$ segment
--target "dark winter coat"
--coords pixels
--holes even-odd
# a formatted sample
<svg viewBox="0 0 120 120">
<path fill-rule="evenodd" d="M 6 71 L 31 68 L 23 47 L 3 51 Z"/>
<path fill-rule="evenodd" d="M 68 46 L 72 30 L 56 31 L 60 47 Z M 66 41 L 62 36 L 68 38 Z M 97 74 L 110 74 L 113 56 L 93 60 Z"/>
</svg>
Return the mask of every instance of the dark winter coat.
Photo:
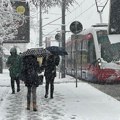
<svg viewBox="0 0 120 120">
<path fill-rule="evenodd" d="M 23 58 L 22 63 L 22 73 L 21 71 L 22 78 L 23 82 L 24 80 L 25 86 L 30 87 L 34 86 L 33 85 L 37 87 L 39 86 L 38 76 L 39 68 L 40 70 L 39 64 L 36 57 L 34 56 L 27 56 Z"/>
<path fill-rule="evenodd" d="M 47 59 L 45 58 L 43 59 L 43 63 L 45 67 L 45 71 L 44 76 L 47 77 L 52 78 L 56 77 L 56 66 L 60 65 L 59 64 L 60 59 L 59 56 L 50 55 Z"/>
<path fill-rule="evenodd" d="M 16 48 L 12 48 L 10 52 L 11 54 L 8 58 L 7 62 L 6 63 L 6 64 L 9 68 L 10 73 L 10 77 L 15 77 L 13 78 L 18 77 L 19 77 L 21 72 L 21 57 L 18 55 L 17 54 Z"/>
</svg>

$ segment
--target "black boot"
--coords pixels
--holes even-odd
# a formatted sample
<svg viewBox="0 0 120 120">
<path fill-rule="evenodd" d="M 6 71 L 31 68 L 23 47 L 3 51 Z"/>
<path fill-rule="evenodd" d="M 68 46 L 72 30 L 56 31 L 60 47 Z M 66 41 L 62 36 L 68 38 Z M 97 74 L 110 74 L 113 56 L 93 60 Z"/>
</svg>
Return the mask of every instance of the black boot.
<svg viewBox="0 0 120 120">
<path fill-rule="evenodd" d="M 54 89 L 54 85 L 51 85 L 50 94 L 50 98 L 53 99 L 53 95 Z"/>
<path fill-rule="evenodd" d="M 16 89 L 12 88 L 12 94 L 15 94 L 15 90 Z"/>
<path fill-rule="evenodd" d="M 53 95 L 51 95 L 50 98 L 53 99 Z"/>
<path fill-rule="evenodd" d="M 12 79 L 11 82 L 12 94 L 16 94 L 15 93 L 14 81 Z"/>
<path fill-rule="evenodd" d="M 16 80 L 17 86 L 17 92 L 21 91 L 20 90 L 20 80 L 18 79 Z"/>
<path fill-rule="evenodd" d="M 13 89 L 12 94 L 15 94 L 15 91 Z"/>
<path fill-rule="evenodd" d="M 48 98 L 48 94 L 45 94 L 45 98 Z"/>
<path fill-rule="evenodd" d="M 46 85 L 45 88 L 45 98 L 48 98 L 48 95 L 49 85 Z"/>
<path fill-rule="evenodd" d="M 17 88 L 17 92 L 21 91 L 20 90 L 20 88 Z"/>
</svg>

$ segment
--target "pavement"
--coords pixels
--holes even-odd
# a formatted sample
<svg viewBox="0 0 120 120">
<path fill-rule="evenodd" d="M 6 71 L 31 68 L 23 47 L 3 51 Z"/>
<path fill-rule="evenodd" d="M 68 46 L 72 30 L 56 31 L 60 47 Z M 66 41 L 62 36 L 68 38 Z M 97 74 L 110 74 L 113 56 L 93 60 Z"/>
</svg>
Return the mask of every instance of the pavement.
<svg viewBox="0 0 120 120">
<path fill-rule="evenodd" d="M 26 100 L 27 88 L 25 87 L 23 82 L 21 80 L 21 91 L 15 94 L 11 94 L 10 81 L 9 75 L 7 70 L 4 70 L 4 74 L 0 74 L 0 90 L 1 88 L 0 95 L 0 120 L 74 120 L 120 120 L 120 102 L 108 95 L 98 90 L 87 83 L 83 82 L 78 82 L 78 87 L 76 87 L 75 80 L 75 79 L 69 76 L 63 79 L 61 79 L 58 77 L 56 77 L 55 81 L 55 86 L 54 99 L 47 98 L 44 98 L 44 92 L 45 84 L 42 85 L 37 88 L 37 104 L 38 110 L 39 111 L 35 112 L 32 110 L 32 106 L 31 104 L 31 109 L 30 111 L 26 110 Z"/>
</svg>

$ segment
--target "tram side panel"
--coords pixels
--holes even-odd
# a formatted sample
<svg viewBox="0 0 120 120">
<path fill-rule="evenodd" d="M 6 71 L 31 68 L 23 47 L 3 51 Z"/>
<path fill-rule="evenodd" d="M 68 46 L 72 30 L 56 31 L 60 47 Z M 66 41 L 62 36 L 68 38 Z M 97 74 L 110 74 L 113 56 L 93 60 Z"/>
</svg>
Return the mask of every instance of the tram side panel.
<svg viewBox="0 0 120 120">
<path fill-rule="evenodd" d="M 86 37 L 86 35 L 79 35 L 78 39 L 75 39 L 73 40 L 74 37 L 72 35 L 71 41 L 68 41 L 70 42 L 66 44 L 66 48 L 69 54 L 68 55 L 67 60 L 67 64 L 66 69 L 68 74 L 75 76 L 76 68 L 75 62 L 77 62 L 77 77 L 84 80 L 91 81 L 91 82 L 93 81 L 97 81 L 96 75 L 99 73 L 96 71 L 95 63 L 96 59 L 96 54 L 93 37 L 92 34 L 89 34 L 89 38 Z M 75 47 L 75 43 L 77 40 L 77 51 L 76 51 Z M 76 59 L 75 56 L 75 52 L 77 52 L 77 54 Z"/>
<path fill-rule="evenodd" d="M 74 48 L 75 50 L 74 46 L 75 48 L 74 41 L 69 41 L 66 45 L 66 49 L 68 53 L 68 55 L 66 57 L 66 70 L 67 74 L 74 76 L 75 76 L 75 55 Z"/>
</svg>

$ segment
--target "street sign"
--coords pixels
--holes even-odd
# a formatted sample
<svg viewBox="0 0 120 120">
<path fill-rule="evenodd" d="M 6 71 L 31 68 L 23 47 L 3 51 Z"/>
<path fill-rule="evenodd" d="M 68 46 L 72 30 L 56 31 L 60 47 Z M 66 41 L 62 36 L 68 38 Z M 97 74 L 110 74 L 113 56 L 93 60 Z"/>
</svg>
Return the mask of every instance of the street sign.
<svg viewBox="0 0 120 120">
<path fill-rule="evenodd" d="M 59 33 L 58 33 L 55 35 L 55 39 L 59 42 L 61 38 L 61 34 Z"/>
<path fill-rule="evenodd" d="M 78 21 L 75 21 L 71 23 L 70 27 L 70 31 L 75 34 L 77 34 L 81 32 L 83 28 L 82 24 Z"/>
</svg>

